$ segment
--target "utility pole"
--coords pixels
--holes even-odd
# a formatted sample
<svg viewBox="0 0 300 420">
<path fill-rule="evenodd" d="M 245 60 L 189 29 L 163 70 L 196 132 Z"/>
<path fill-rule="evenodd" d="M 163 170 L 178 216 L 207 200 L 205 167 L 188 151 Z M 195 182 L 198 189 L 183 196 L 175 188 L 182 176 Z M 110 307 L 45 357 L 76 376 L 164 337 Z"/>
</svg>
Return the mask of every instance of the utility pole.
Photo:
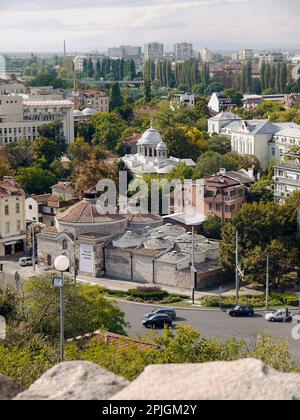
<svg viewBox="0 0 300 420">
<path fill-rule="evenodd" d="M 195 266 L 195 239 L 194 237 L 195 233 L 195 229 L 193 225 L 192 227 L 192 259 L 191 278 L 191 286 L 192 296 L 192 300 L 193 306 L 195 303 L 195 271 L 196 273 Z"/>
<path fill-rule="evenodd" d="M 238 231 L 236 231 L 236 305 L 240 304 L 239 303 L 239 257 L 238 253 L 239 249 L 238 248 L 239 244 L 238 240 L 239 241 Z"/>
<path fill-rule="evenodd" d="M 269 256 L 267 256 L 267 263 L 266 280 L 266 309 L 270 308 L 269 307 Z"/>
<path fill-rule="evenodd" d="M 36 268 L 36 262 L 35 251 L 36 253 L 35 248 L 35 227 L 33 224 L 32 229 L 32 257 L 33 269 L 35 272 Z"/>
</svg>

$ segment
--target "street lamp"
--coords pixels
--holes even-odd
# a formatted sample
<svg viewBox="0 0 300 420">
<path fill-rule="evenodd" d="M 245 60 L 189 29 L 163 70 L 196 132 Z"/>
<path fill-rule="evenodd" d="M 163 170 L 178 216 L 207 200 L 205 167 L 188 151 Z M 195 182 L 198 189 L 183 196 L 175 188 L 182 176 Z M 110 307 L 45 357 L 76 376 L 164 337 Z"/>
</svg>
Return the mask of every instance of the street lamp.
<svg viewBox="0 0 300 420">
<path fill-rule="evenodd" d="M 60 331 L 61 335 L 60 344 L 60 359 L 62 363 L 64 360 L 64 273 L 68 270 L 70 266 L 70 262 L 68 257 L 62 255 L 55 258 L 54 265 L 55 269 L 61 273 L 61 277 L 57 277 L 53 279 L 53 286 L 60 289 Z"/>
</svg>

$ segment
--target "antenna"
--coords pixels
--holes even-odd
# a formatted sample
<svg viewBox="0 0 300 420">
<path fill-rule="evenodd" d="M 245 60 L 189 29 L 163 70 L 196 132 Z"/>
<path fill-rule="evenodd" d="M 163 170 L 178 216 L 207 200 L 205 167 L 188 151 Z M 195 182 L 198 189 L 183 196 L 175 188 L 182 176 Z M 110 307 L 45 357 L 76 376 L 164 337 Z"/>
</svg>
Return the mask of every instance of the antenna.
<svg viewBox="0 0 300 420">
<path fill-rule="evenodd" d="M 64 59 L 66 56 L 66 42 L 64 39 Z"/>
</svg>

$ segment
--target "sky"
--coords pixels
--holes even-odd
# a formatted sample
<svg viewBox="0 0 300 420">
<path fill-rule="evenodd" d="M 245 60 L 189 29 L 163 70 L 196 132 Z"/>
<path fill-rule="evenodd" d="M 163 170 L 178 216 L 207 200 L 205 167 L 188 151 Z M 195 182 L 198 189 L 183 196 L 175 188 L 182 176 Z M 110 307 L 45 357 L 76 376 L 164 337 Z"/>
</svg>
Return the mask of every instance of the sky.
<svg viewBox="0 0 300 420">
<path fill-rule="evenodd" d="M 253 48 L 258 50 L 295 48 L 300 50 L 300 0 L 79 0 L 0 0 L 0 52 L 58 52 L 63 50 L 63 40 L 66 40 L 68 52 L 87 52 L 96 51 L 105 52 L 110 46 L 131 45 L 142 46 L 147 42 L 157 41 L 164 42 L 168 50 L 175 42 L 192 41 L 196 50 L 206 47 L 216 50 L 232 51 L 242 48 Z"/>
</svg>

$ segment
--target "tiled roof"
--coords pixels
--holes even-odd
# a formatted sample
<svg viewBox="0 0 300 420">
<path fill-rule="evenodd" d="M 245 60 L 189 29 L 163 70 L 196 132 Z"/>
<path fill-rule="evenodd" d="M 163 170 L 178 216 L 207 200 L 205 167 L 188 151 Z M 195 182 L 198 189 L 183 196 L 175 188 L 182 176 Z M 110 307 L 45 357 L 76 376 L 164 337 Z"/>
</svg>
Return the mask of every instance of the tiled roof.
<svg viewBox="0 0 300 420">
<path fill-rule="evenodd" d="M 141 138 L 143 134 L 141 133 L 137 133 L 139 134 L 135 134 L 127 138 L 126 138 L 125 142 L 135 144 L 139 143 L 138 142 Z"/>
<path fill-rule="evenodd" d="M 23 191 L 19 186 L 14 184 L 13 181 L 7 180 L 5 180 L 0 182 L 0 196 L 2 197 L 6 197 L 12 195 L 24 196 L 25 195 Z"/>
<path fill-rule="evenodd" d="M 136 212 L 138 213 L 128 213 L 128 222 L 131 223 L 143 223 L 159 221 L 163 221 L 162 217 L 161 216 L 150 213 L 144 214 L 140 212 Z"/>
<path fill-rule="evenodd" d="M 104 344 L 111 344 L 115 345 L 119 348 L 124 348 L 137 347 L 142 350 L 157 348 L 158 346 L 154 344 L 130 338 L 116 334 L 107 332 L 96 331 L 96 332 L 72 339 L 67 341 L 75 343 L 74 342 L 83 347 L 87 348 L 93 346 L 93 342 L 101 342 Z"/>
<path fill-rule="evenodd" d="M 51 194 L 44 194 L 42 195 L 33 195 L 31 198 L 35 200 L 38 204 L 47 203 L 47 202 L 51 196 Z"/>
<path fill-rule="evenodd" d="M 89 200 L 84 200 L 72 206 L 64 212 L 57 216 L 56 218 L 59 222 L 72 223 L 84 223 L 88 224 L 97 223 L 107 223 L 124 220 L 127 216 L 116 214 L 117 215 L 109 214 L 103 215 L 98 212 L 96 202 Z"/>
</svg>

